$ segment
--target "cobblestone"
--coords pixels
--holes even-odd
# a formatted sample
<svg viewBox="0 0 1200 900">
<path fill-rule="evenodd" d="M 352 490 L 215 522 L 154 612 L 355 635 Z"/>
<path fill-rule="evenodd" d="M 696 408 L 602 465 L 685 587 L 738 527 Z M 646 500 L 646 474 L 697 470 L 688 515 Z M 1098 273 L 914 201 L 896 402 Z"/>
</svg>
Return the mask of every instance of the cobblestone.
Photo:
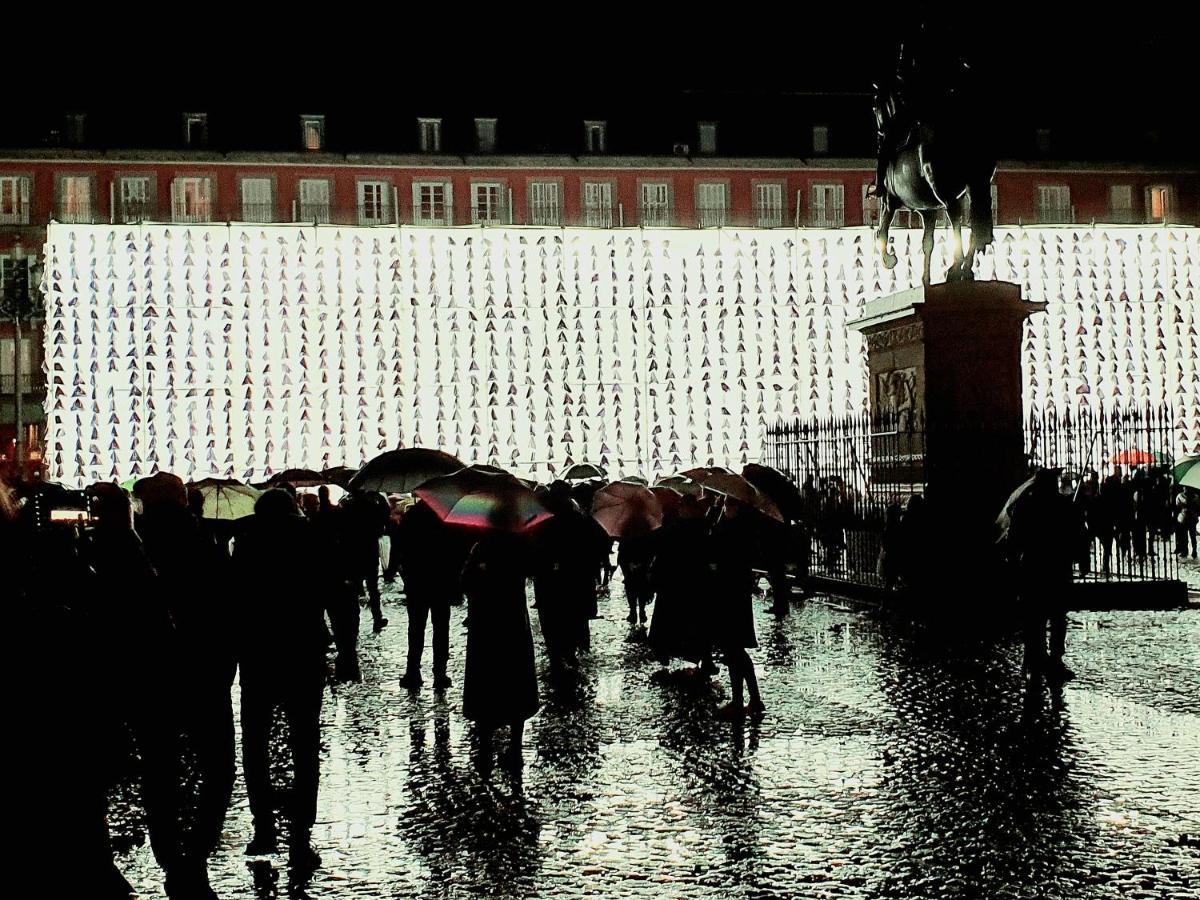
<svg viewBox="0 0 1200 900">
<path fill-rule="evenodd" d="M 464 609 L 453 611 L 451 674 L 456 684 L 444 697 L 401 689 L 405 615 L 397 595 L 384 595 L 391 624 L 379 637 L 362 633 L 363 684 L 336 688 L 324 707 L 320 811 L 314 838 L 325 864 L 306 884 L 291 884 L 281 857 L 252 864 L 241 854 L 251 826 L 241 779 L 211 873 L 221 897 L 393 898 L 398 897 L 1028 898 L 1200 897 L 1200 612 L 1072 614 L 1067 655 L 1079 677 L 1057 696 L 1026 688 L 1015 646 L 955 650 L 898 634 L 833 600 L 811 599 L 779 624 L 759 605 L 757 663 L 768 711 L 763 721 L 732 725 L 712 713 L 727 691 L 662 677 L 643 643 L 630 640 L 619 583 L 593 626 L 593 652 L 576 689 L 553 685 L 539 655 L 544 707 L 526 730 L 525 770 L 481 772 L 471 761 L 468 724 L 460 717 Z M 123 785 L 115 794 L 112 819 L 120 866 L 144 896 L 161 896 L 161 875 L 142 836 L 135 789 Z"/>
</svg>

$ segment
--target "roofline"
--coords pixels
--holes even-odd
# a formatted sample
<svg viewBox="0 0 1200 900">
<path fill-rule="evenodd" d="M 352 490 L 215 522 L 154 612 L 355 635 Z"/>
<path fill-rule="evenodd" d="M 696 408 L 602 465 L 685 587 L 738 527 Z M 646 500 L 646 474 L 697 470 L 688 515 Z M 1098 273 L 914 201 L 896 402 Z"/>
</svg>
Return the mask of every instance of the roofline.
<svg viewBox="0 0 1200 900">
<path fill-rule="evenodd" d="M 794 171 L 875 170 L 876 159 L 868 157 L 739 157 L 584 155 L 486 155 L 370 154 L 317 152 L 242 151 L 232 152 L 165 150 L 127 150 L 96 151 L 56 148 L 53 152 L 35 149 L 0 149 L 0 164 L 36 162 L 77 164 L 84 163 L 166 165 L 170 164 L 261 165 L 265 166 L 351 168 L 378 167 L 438 171 L 449 169 L 590 170 L 621 169 L 644 169 Z M 999 161 L 1001 171 L 1028 172 L 1146 173 L 1200 174 L 1200 168 L 1193 164 L 1072 161 L 1034 161 L 1012 159 Z"/>
</svg>

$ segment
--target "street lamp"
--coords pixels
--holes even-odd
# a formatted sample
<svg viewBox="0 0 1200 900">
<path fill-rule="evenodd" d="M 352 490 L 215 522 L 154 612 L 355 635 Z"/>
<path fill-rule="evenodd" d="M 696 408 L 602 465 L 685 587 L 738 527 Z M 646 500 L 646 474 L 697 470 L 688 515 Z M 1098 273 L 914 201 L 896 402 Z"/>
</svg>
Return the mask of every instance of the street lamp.
<svg viewBox="0 0 1200 900">
<path fill-rule="evenodd" d="M 5 316 L 11 318 L 14 324 L 14 423 L 15 427 L 14 462 L 17 473 L 23 474 L 25 443 L 23 412 L 22 319 L 31 315 L 29 274 L 25 262 L 24 250 L 18 237 L 11 248 L 10 255 L 13 272 L 3 290 L 3 308 Z"/>
</svg>

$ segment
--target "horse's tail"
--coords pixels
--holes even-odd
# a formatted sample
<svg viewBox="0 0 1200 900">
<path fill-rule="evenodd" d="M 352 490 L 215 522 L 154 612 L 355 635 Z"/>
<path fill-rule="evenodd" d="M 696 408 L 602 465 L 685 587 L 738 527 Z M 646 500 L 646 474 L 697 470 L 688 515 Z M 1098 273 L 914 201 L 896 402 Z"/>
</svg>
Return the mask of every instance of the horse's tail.
<svg viewBox="0 0 1200 900">
<path fill-rule="evenodd" d="M 991 182 L 996 168 L 994 164 L 981 168 L 980 174 L 969 183 L 971 243 L 978 249 L 990 245 L 994 237 L 993 231 L 994 215 L 991 192 Z"/>
</svg>

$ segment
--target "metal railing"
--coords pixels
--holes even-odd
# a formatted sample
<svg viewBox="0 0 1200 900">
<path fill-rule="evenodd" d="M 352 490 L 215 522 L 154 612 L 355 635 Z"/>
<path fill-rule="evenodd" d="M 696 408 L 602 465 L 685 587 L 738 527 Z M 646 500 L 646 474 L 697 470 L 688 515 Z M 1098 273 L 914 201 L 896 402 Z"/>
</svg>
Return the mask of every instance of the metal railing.
<svg viewBox="0 0 1200 900">
<path fill-rule="evenodd" d="M 809 210 L 808 223 L 809 227 L 824 228 L 841 228 L 845 226 L 845 212 L 844 207 L 833 207 L 831 208 Z"/>
<path fill-rule="evenodd" d="M 1074 205 L 1060 206 L 1043 206 L 1039 205 L 1036 210 L 1036 224 L 1075 224 L 1075 219 Z"/>
<path fill-rule="evenodd" d="M 667 205 L 643 205 L 638 206 L 638 223 L 643 227 L 672 227 L 677 221 L 674 207 Z"/>
<path fill-rule="evenodd" d="M 696 225 L 701 228 L 724 227 L 731 225 L 731 218 L 727 206 L 716 206 L 712 207 L 702 206 L 696 208 Z"/>
<path fill-rule="evenodd" d="M 1020 438 L 1024 445 L 1027 474 L 1046 467 L 1058 471 L 1062 493 L 1070 497 L 1079 525 L 1070 547 L 1076 581 L 1161 581 L 1178 579 L 1178 564 L 1174 554 L 1176 496 L 1172 476 L 1174 421 L 1169 407 L 1137 407 L 1060 414 L 1035 412 L 1025 421 Z M 928 440 L 962 435 L 930 431 L 918 416 L 883 418 L 866 414 L 769 426 L 762 460 L 786 474 L 801 488 L 808 571 L 827 578 L 874 586 L 883 585 L 883 575 L 877 568 L 890 507 L 903 508 L 910 497 L 925 494 L 928 478 Z"/>
<path fill-rule="evenodd" d="M 473 224 L 490 225 L 505 225 L 512 224 L 511 212 L 505 204 L 472 205 L 470 209 L 470 220 Z"/>
<path fill-rule="evenodd" d="M 527 211 L 527 222 L 532 225 L 556 227 L 564 224 L 563 208 L 558 204 L 542 203 L 535 203 L 530 205 Z"/>
<path fill-rule="evenodd" d="M 21 376 L 22 392 L 26 394 L 36 394 L 45 391 L 45 378 L 39 374 L 26 373 Z M 16 393 L 16 376 L 12 374 L 0 375 L 0 394 L 11 395 Z"/>
</svg>

